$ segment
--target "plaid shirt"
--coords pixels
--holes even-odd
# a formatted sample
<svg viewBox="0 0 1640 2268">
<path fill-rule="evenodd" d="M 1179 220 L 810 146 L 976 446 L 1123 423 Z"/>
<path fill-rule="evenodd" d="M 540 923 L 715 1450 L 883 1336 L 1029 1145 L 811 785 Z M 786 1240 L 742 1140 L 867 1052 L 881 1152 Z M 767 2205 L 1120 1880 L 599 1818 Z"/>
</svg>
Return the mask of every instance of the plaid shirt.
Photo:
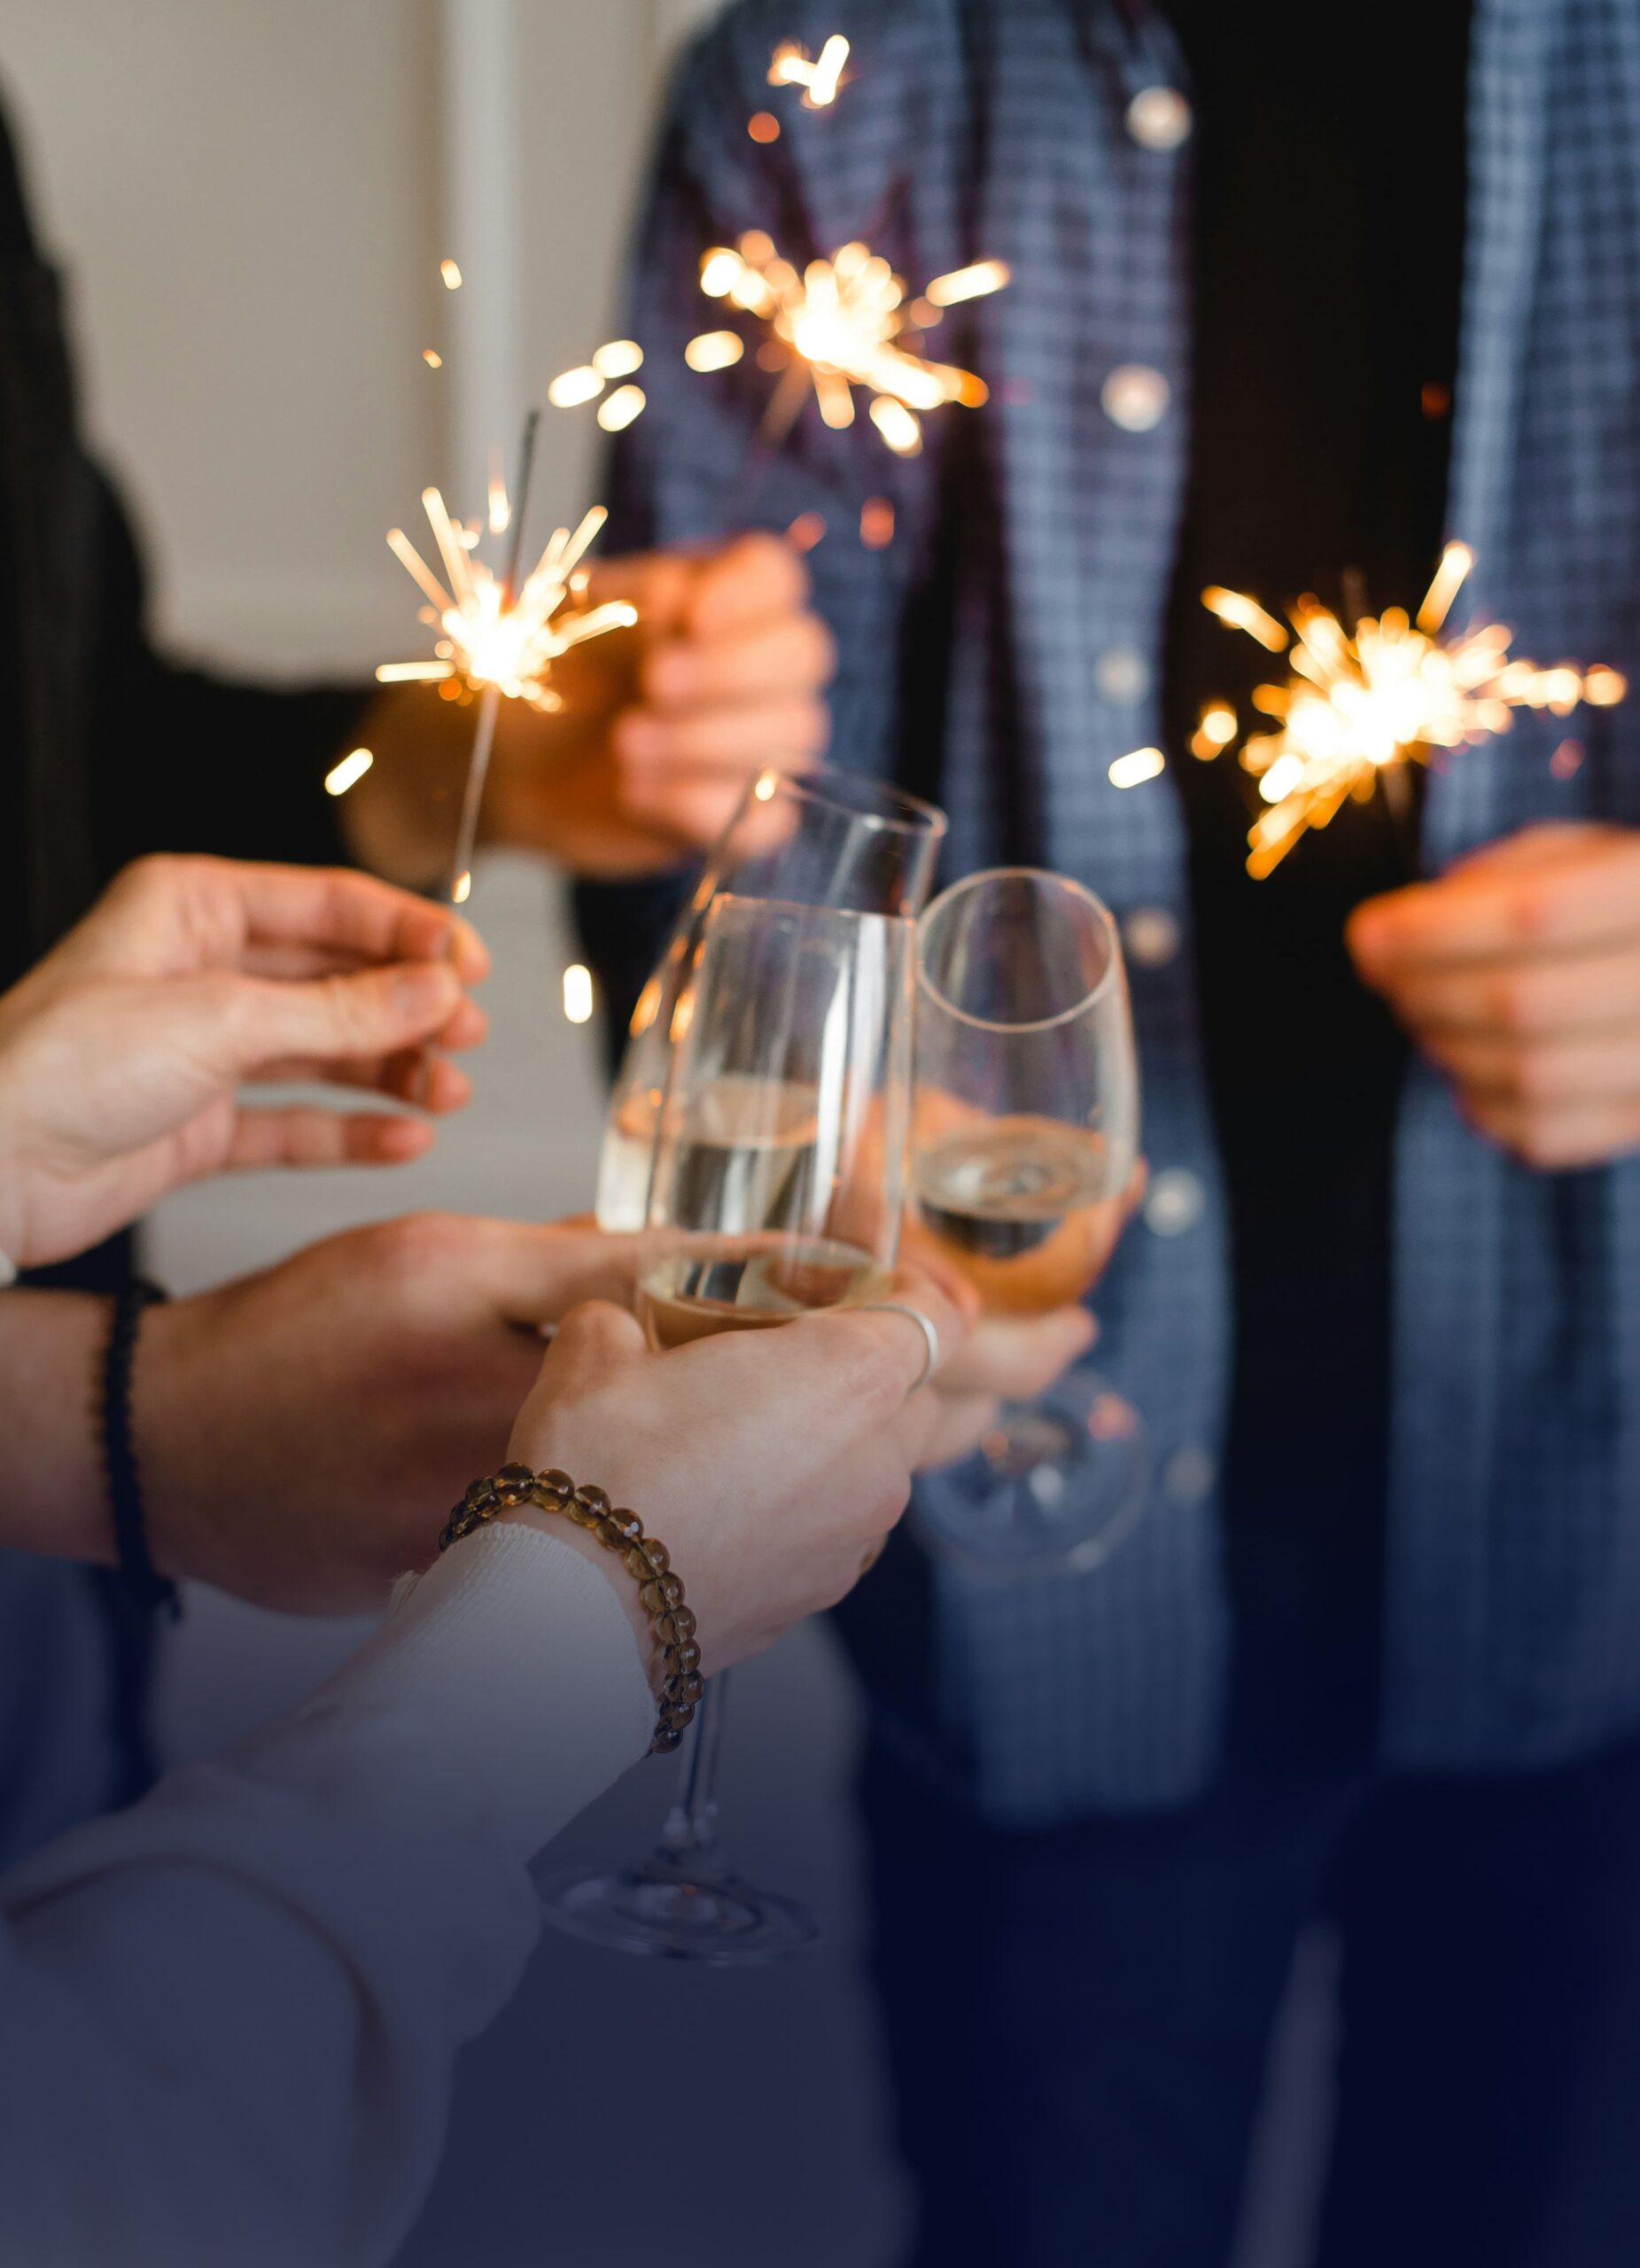
<svg viewBox="0 0 1640 2268">
<path fill-rule="evenodd" d="M 635 271 L 630 324 L 647 346 L 650 408 L 619 451 L 615 496 L 624 539 L 665 542 L 821 509 L 832 531 L 811 563 L 842 653 L 835 756 L 850 767 L 904 772 L 937 718 L 938 790 L 952 819 L 952 868 L 1033 856 L 1087 881 L 1121 917 L 1160 908 L 1178 925 L 1186 950 L 1133 971 L 1152 1177 L 1177 1175 L 1168 1233 L 1136 1227 L 1100 1288 L 1101 1364 L 1144 1410 L 1159 1444 L 1151 1514 L 1108 1565 L 1083 1577 L 996 1585 L 939 1569 L 940 1713 L 949 1761 L 991 1817 L 1020 1822 L 1183 1799 L 1209 1778 L 1222 1739 L 1230 1628 L 1213 1480 L 1229 1381 L 1229 1255 L 1199 1044 L 1181 813 L 1166 781 L 1122 793 L 1107 778 L 1112 757 L 1160 736 L 1155 690 L 1189 424 L 1189 147 L 1154 149 L 1129 129 L 1128 105 L 1146 86 L 1188 87 L 1171 34 L 1139 0 L 887 0 L 852 17 L 834 0 L 742 0 L 688 57 L 676 85 Z M 1397 1155 L 1383 1759 L 1399 1768 L 1514 1769 L 1568 1757 L 1640 1724 L 1640 1161 L 1552 1177 L 1527 1172 L 1466 1132 L 1441 1080 L 1419 1068 L 1406 1092 Z M 1473 605 L 1516 626 L 1520 652 L 1610 661 L 1640 682 L 1640 13 L 1630 0 L 1478 0 L 1467 109 L 1472 191 L 1450 523 L 1479 553 Z M 948 322 L 941 348 L 986 374 L 994 399 L 981 414 L 946 411 L 921 458 L 892 460 L 869 423 L 832 433 L 811 412 L 773 461 L 758 462 L 753 434 L 773 383 L 748 360 L 720 377 L 686 374 L 684 340 L 723 319 L 698 294 L 698 253 L 755 226 L 797 260 L 862 236 L 917 284 L 983 254 L 1011 263 L 1011 289 Z M 1430 780 L 1424 852 L 1431 868 L 1535 820 L 1579 816 L 1640 826 L 1640 700 L 1577 719 L 1587 760 L 1569 781 L 1548 768 L 1564 726 L 1532 718 Z M 810 113 L 766 85 L 772 49 L 843 28 L 854 42 L 854 74 L 835 108 Z M 1147 431 L 1125 430 L 1102 406 L 1106 379 L 1128 364 L 1166 380 L 1167 408 Z M 884 551 L 858 543 L 855 516 L 873 493 L 896 502 L 898 538 Z M 937 672 L 917 664 L 918 609 L 943 590 Z M 745 120 L 775 105 L 785 124 L 777 144 L 754 146 Z M 1348 1189 L 1316 1191 L 1316 1234 Z"/>
</svg>

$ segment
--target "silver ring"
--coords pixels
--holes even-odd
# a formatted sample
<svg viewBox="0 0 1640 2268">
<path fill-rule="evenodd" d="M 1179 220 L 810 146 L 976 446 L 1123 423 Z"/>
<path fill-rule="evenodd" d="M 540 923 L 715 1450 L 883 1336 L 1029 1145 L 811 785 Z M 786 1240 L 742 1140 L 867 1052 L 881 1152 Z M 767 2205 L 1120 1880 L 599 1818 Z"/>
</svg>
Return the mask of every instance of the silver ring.
<svg viewBox="0 0 1640 2268">
<path fill-rule="evenodd" d="M 942 1356 L 941 1344 L 936 1325 L 928 1316 L 906 1302 L 879 1302 L 869 1303 L 863 1312 L 898 1313 L 917 1324 L 924 1338 L 926 1352 L 922 1370 L 908 1391 L 908 1395 L 920 1390 L 938 1368 Z"/>
</svg>

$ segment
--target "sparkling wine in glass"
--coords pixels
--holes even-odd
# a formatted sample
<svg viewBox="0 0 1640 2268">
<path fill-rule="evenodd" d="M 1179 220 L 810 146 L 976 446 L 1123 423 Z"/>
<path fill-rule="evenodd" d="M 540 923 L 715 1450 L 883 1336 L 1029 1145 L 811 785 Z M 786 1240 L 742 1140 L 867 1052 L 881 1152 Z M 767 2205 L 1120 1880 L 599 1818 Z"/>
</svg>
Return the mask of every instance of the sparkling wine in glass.
<svg viewBox="0 0 1640 2268">
<path fill-rule="evenodd" d="M 913 1199 L 916 1242 L 965 1276 L 991 1313 L 1036 1316 L 1082 1300 L 1102 1272 L 1120 1233 L 1139 1145 L 1139 1082 L 1125 975 L 1114 921 L 1093 894 L 1067 877 L 1017 867 L 978 874 L 944 892 L 919 923 Z M 1142 1509 L 1148 1477 L 1145 1431 L 1131 1407 L 1096 1372 L 1079 1368 L 1035 1405 L 1008 1405 L 973 1459 L 923 1492 L 921 1526 L 948 1551 L 998 1567 L 1045 1560 L 1090 1565 L 1109 1550 Z"/>
<path fill-rule="evenodd" d="M 947 821 L 937 809 L 863 775 L 825 766 L 800 776 L 765 770 L 749 784 L 723 835 L 708 856 L 698 882 L 634 1010 L 626 1052 L 612 1091 L 598 1173 L 595 1210 L 601 1228 L 630 1231 L 645 1224 L 658 1111 L 676 1030 L 685 1021 L 706 912 L 719 892 L 844 911 L 915 918 L 927 898 Z"/>
<path fill-rule="evenodd" d="M 688 1233 L 658 1254 L 638 1288 L 637 1309 L 652 1347 L 664 1353 L 725 1332 L 766 1331 L 812 1313 L 865 1304 L 879 1295 L 895 1263 L 906 1199 L 912 1072 L 913 924 L 902 916 L 749 897 L 718 890 L 701 921 L 684 1015 L 676 1018 L 648 1183 L 648 1225 Z M 680 1794 L 657 1849 L 633 1867 L 556 1876 L 544 1891 L 548 1915 L 569 1932 L 622 1949 L 728 1966 L 763 1964 L 812 1944 L 816 1928 L 804 1908 L 737 1876 L 719 1842 L 714 1780 L 723 1679 L 709 1682 Z"/>
</svg>

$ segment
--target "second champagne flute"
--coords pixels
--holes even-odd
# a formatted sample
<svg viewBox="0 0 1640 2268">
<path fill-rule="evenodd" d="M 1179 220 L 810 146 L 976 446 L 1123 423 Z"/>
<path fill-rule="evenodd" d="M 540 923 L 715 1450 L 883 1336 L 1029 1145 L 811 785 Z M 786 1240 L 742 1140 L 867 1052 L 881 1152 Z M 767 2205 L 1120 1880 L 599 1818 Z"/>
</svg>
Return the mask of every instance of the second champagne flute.
<svg viewBox="0 0 1640 2268">
<path fill-rule="evenodd" d="M 1069 877 L 1013 867 L 976 874 L 945 892 L 924 913 L 918 929 L 917 1077 L 913 1170 L 917 1231 L 999 1315 L 1038 1316 L 1083 1299 L 1101 1272 L 1119 1236 L 1139 1145 L 1139 1082 L 1125 975 L 1115 923 L 1098 897 Z M 1105 1555 L 1142 1510 L 1148 1474 L 1145 1431 L 1131 1407 L 1094 1372 L 1077 1369 L 1037 1404 L 1007 1406 L 975 1458 L 924 1489 L 918 1517 L 937 1544 L 995 1568 L 1047 1561 L 1088 1565 Z"/>
<path fill-rule="evenodd" d="M 913 927 L 905 918 L 718 893 L 704 913 L 690 984 L 677 1015 L 649 1182 L 649 1225 L 690 1232 L 688 1246 L 657 1260 L 641 1284 L 637 1306 L 651 1345 L 664 1351 L 720 1332 L 766 1330 L 821 1309 L 864 1304 L 878 1296 L 895 1264 L 905 1198 L 911 1084 Z M 709 1682 L 687 1754 L 683 1784 L 657 1848 L 634 1867 L 557 1876 L 544 1891 L 548 1915 L 570 1932 L 617 1948 L 728 1966 L 762 1964 L 811 1944 L 815 1924 L 799 1904 L 755 1887 L 734 1873 L 718 1839 L 715 1778 L 724 1679 Z"/>
</svg>

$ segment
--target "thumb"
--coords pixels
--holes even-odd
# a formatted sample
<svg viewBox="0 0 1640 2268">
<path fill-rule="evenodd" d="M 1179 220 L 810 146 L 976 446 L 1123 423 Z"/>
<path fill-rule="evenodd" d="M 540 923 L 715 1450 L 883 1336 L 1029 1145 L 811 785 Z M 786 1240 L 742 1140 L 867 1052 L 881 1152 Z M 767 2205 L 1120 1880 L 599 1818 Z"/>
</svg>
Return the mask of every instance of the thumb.
<svg viewBox="0 0 1640 2268">
<path fill-rule="evenodd" d="M 242 1076 L 260 1065 L 286 1057 L 338 1060 L 389 1055 L 430 1038 L 448 1022 L 463 997 L 461 981 L 449 964 L 409 962 L 298 983 L 230 977 L 222 987 L 222 1002 L 233 1069 Z"/>
</svg>

